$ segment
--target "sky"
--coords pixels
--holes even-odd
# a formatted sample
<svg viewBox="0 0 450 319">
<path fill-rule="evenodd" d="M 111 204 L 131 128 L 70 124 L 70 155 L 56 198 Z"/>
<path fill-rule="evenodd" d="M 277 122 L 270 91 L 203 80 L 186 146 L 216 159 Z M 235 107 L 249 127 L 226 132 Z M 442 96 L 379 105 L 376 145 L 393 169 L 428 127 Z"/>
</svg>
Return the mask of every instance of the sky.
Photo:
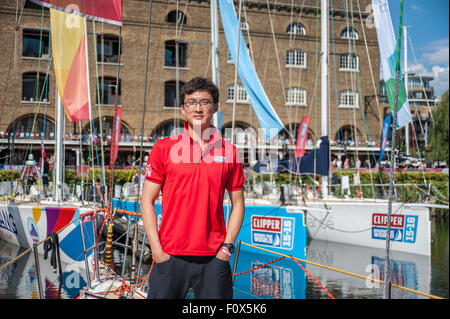
<svg viewBox="0 0 450 319">
<path fill-rule="evenodd" d="M 449 90 L 449 0 L 404 0 L 403 19 L 403 25 L 407 25 L 408 43 L 407 53 L 408 59 L 408 73 L 412 72 L 424 75 L 431 75 L 435 79 L 429 84 L 434 88 L 436 98 Z M 394 31 L 396 34 L 398 32 L 400 5 L 400 0 L 388 0 Z M 402 72 L 403 70 L 403 48 L 404 42 L 402 42 Z"/>
</svg>

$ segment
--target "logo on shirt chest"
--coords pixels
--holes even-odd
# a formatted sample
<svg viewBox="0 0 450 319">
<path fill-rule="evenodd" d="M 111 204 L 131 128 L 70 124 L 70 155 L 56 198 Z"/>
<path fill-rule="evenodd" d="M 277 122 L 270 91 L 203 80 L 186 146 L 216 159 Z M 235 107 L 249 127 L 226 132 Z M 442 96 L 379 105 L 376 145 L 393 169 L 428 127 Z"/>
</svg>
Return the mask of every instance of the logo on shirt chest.
<svg viewBox="0 0 450 319">
<path fill-rule="evenodd" d="M 224 163 L 225 161 L 225 156 L 214 156 L 214 162 L 219 163 Z"/>
</svg>

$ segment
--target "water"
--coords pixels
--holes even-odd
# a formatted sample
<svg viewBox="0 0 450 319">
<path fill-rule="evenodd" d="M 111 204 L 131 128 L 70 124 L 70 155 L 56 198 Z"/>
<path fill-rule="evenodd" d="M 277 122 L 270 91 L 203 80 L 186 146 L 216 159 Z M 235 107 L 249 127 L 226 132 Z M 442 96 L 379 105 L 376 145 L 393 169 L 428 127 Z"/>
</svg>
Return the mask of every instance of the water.
<svg viewBox="0 0 450 319">
<path fill-rule="evenodd" d="M 431 249 L 431 257 L 396 252 L 392 251 L 391 278 L 394 284 L 449 299 L 449 222 L 434 221 L 434 239 Z M 234 298 L 314 299 L 321 298 L 331 298 L 311 278 L 307 276 L 300 266 L 292 260 L 286 258 L 265 267 L 237 276 L 234 285 Z M 307 247 L 307 260 L 317 263 L 365 276 L 372 273 L 375 278 L 384 279 L 384 250 L 312 240 Z M 336 299 L 369 298 L 383 298 L 383 288 L 381 284 L 311 265 L 302 263 L 306 270 Z M 0 271 L 0 298 L 39 299 L 39 293 L 33 254 L 28 254 Z M 45 260 L 40 256 L 42 287 L 46 299 L 58 298 L 58 291 L 63 299 L 74 298 L 81 287 L 86 286 L 84 271 L 69 265 L 63 265 L 63 277 L 61 289 L 58 280 L 58 273 L 51 268 L 49 260 Z M 275 256 L 241 250 L 236 274 L 262 265 L 279 257 Z M 0 241 L 0 266 L 4 264 L 22 252 L 21 248 Z M 392 287 L 392 299 L 420 299 L 428 297 Z M 123 256 L 121 251 L 115 250 L 114 259 L 118 264 Z M 148 264 L 143 270 L 144 275 L 148 270 Z"/>
</svg>

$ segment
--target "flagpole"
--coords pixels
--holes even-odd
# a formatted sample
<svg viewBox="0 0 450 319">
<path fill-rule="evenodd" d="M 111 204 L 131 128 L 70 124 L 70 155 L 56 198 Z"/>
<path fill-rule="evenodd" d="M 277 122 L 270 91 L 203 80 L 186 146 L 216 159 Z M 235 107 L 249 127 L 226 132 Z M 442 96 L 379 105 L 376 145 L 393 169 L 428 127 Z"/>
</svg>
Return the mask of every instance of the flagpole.
<svg viewBox="0 0 450 319">
<path fill-rule="evenodd" d="M 387 218 L 386 241 L 385 261 L 384 270 L 385 279 L 383 285 L 384 299 L 390 299 L 390 287 L 391 285 L 389 269 L 390 247 L 390 237 L 391 223 L 392 207 L 394 183 L 395 163 L 395 145 L 397 125 L 398 101 L 400 71 L 400 55 L 401 45 L 402 29 L 403 7 L 404 1 L 400 0 L 400 11 L 399 28 L 397 41 L 396 64 L 395 89 L 393 113 L 392 129 L 391 150 L 390 180 L 388 198 L 388 214 Z"/>
</svg>

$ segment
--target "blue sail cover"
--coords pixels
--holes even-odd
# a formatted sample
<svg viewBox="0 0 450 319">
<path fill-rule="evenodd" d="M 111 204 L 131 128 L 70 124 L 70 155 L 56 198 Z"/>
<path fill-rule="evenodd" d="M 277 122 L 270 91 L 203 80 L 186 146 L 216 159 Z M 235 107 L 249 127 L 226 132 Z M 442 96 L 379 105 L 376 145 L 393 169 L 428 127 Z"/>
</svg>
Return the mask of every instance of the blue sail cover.
<svg viewBox="0 0 450 319">
<path fill-rule="evenodd" d="M 261 127 L 264 131 L 266 139 L 270 140 L 277 135 L 284 125 L 272 106 L 263 88 L 249 55 L 247 47 L 243 39 L 242 32 L 240 32 L 239 41 L 239 57 L 238 74 L 246 91 L 249 96 L 250 102 L 255 112 Z M 238 21 L 232 0 L 219 0 L 219 5 L 222 23 L 229 50 L 236 66 L 237 39 L 238 33 Z"/>
<path fill-rule="evenodd" d="M 270 162 L 269 160 L 261 161 L 256 163 L 252 170 L 256 173 L 266 174 L 269 173 L 278 173 L 284 170 L 296 174 L 313 174 L 327 176 L 329 172 L 329 144 L 328 137 L 321 137 L 321 143 L 319 149 L 314 149 L 306 155 L 302 157 L 285 159 Z"/>
</svg>

